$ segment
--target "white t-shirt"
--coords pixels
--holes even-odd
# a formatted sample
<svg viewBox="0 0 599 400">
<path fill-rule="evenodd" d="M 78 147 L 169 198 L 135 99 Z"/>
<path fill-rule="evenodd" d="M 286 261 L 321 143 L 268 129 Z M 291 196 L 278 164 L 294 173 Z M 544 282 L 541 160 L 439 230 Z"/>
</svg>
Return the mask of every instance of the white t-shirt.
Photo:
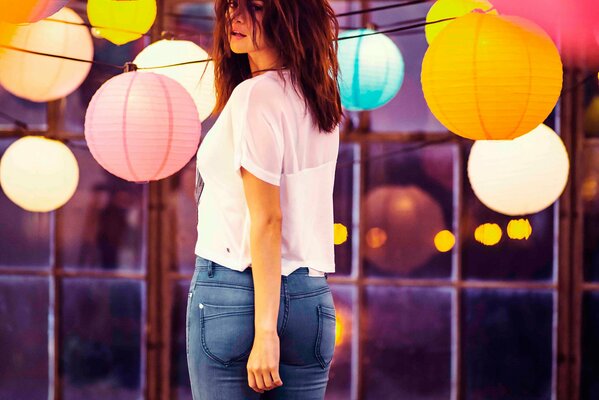
<svg viewBox="0 0 599 400">
<path fill-rule="evenodd" d="M 283 275 L 287 276 L 299 267 L 330 273 L 335 272 L 334 255 L 333 187 L 339 146 L 339 126 L 331 133 L 319 131 L 303 101 L 294 90 L 288 70 L 283 70 L 285 83 L 279 76 L 277 71 L 269 71 L 241 82 L 233 91 L 223 110 L 201 143 L 197 155 L 198 234 L 195 254 L 241 272 L 251 265 L 250 242 L 250 217 L 243 187 L 240 166 L 262 180 L 280 187 L 280 199 L 282 218 L 281 266 Z"/>
</svg>

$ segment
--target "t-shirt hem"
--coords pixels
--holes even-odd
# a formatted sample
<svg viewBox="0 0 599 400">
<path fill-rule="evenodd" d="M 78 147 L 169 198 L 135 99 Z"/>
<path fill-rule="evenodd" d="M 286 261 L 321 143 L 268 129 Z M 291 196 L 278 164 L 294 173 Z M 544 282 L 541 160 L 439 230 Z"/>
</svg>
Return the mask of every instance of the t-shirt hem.
<svg viewBox="0 0 599 400">
<path fill-rule="evenodd" d="M 335 264 L 323 264 L 309 261 L 307 262 L 293 262 L 288 264 L 282 263 L 281 268 L 281 275 L 287 276 L 296 269 L 302 267 L 308 267 L 320 272 L 329 274 L 331 273 L 335 273 Z M 195 254 L 201 257 L 212 261 L 218 264 L 234 270 L 242 272 L 251 265 L 249 264 L 244 266 L 231 260 L 224 259 L 219 256 L 201 249 L 196 249 Z"/>
</svg>

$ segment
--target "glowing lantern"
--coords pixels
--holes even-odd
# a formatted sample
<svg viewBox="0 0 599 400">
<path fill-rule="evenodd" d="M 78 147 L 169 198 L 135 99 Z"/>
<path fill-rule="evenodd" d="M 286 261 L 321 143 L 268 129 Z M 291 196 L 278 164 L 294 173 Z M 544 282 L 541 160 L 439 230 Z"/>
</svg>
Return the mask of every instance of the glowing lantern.
<svg viewBox="0 0 599 400">
<path fill-rule="evenodd" d="M 145 68 L 141 72 L 150 71 L 170 77 L 180 83 L 192 96 L 196 104 L 200 119 L 204 121 L 211 113 L 216 103 L 216 95 L 214 85 L 214 66 L 213 62 L 196 63 L 164 68 L 151 68 L 159 66 L 178 64 L 194 61 L 209 59 L 208 53 L 191 41 L 173 40 L 160 40 L 144 48 L 133 61 L 139 68 Z"/>
<path fill-rule="evenodd" d="M 434 242 L 436 249 L 441 252 L 448 252 L 454 247 L 455 243 L 455 236 L 451 232 L 447 230 L 443 230 L 435 235 Z"/>
<path fill-rule="evenodd" d="M 0 20 L 15 23 L 28 23 L 35 22 L 48 17 L 58 11 L 67 4 L 69 0 L 0 0 Z"/>
<path fill-rule="evenodd" d="M 48 212 L 63 206 L 72 196 L 77 188 L 79 177 L 79 170 L 77 162 L 71 150 L 61 142 L 41 137 L 28 136 L 17 140 L 9 146 L 0 161 L 0 183 L 4 192 L 8 198 L 23 209 L 34 212 Z"/>
<path fill-rule="evenodd" d="M 520 240 L 524 239 L 528 239 L 532 233 L 532 227 L 528 219 L 520 219 L 516 220 L 512 220 L 508 223 L 507 230 L 508 235 L 511 239 Z"/>
<path fill-rule="evenodd" d="M 341 244 L 347 241 L 348 234 L 348 230 L 347 229 L 344 225 L 339 223 L 335 223 L 334 226 L 334 244 L 337 245 Z"/>
<path fill-rule="evenodd" d="M 10 49 L 2 49 L 0 56 L 0 84 L 8 91 L 17 96 L 36 102 L 45 102 L 58 99 L 66 96 L 78 88 L 88 75 L 91 67 L 91 63 L 81 62 L 40 55 L 32 54 Z M 12 47 L 38 52 L 92 61 L 94 52 L 92 39 L 88 29 L 84 26 L 69 24 L 47 20 L 43 20 L 32 24 L 17 26 L 13 36 L 9 43 Z M 75 23 L 83 23 L 82 19 L 72 10 L 68 8 L 64 8 L 50 18 L 57 20 Z"/>
<path fill-rule="evenodd" d="M 91 99 L 85 118 L 85 135 L 89 149 L 98 163 L 109 172 L 128 181 L 143 182 L 162 179 L 171 175 L 184 167 L 195 154 L 199 143 L 201 126 L 195 105 L 189 93 L 177 82 L 165 76 L 152 73 L 128 72 L 114 77 L 104 83 Z"/>
<path fill-rule="evenodd" d="M 424 57 L 421 78 L 424 95 L 428 105 L 434 115 L 447 129 L 456 134 L 473 140 L 492 139 L 512 139 L 529 132 L 545 120 L 557 102 L 562 86 L 562 66 L 559 54 L 551 39 L 537 26 L 521 18 L 471 13 L 454 20 L 442 30 L 428 49 Z"/>
<path fill-rule="evenodd" d="M 468 162 L 468 175 L 473 191 L 480 201 L 492 210 L 512 216 L 536 213 L 550 206 L 562 193 L 567 182 L 569 167 L 569 160 L 565 146 L 557 134 L 546 125 L 540 125 L 528 134 L 513 140 L 501 141 L 476 141 L 472 147 Z"/>
<path fill-rule="evenodd" d="M 441 208 L 437 201 L 419 187 L 415 186 L 380 186 L 368 192 L 364 205 L 365 209 L 364 222 L 366 236 L 365 257 L 379 269 L 393 273 L 408 274 L 420 268 L 436 253 L 434 248 L 430 244 L 431 238 L 442 229 L 445 224 Z"/>
<path fill-rule="evenodd" d="M 89 20 L 97 34 L 118 45 L 124 44 L 140 38 L 144 34 L 151 28 L 156 18 L 157 13 L 156 0 L 115 1 L 113 0 L 88 0 L 87 5 L 87 12 Z"/>
<path fill-rule="evenodd" d="M 383 106 L 395 97 L 403 82 L 404 74 L 404 63 L 403 58 L 399 50 L 392 40 L 383 34 L 376 34 L 368 36 L 339 40 L 338 55 L 340 74 L 338 80 L 342 104 L 347 110 L 371 110 Z M 339 39 L 354 36 L 374 33 L 372 29 L 347 30 L 339 35 Z"/>
<path fill-rule="evenodd" d="M 492 246 L 497 244 L 501 239 L 502 235 L 502 231 L 499 225 L 491 223 L 486 223 L 477 227 L 474 234 L 475 240 L 487 246 Z"/>
<path fill-rule="evenodd" d="M 475 10 L 481 10 L 496 15 L 497 11 L 493 9 L 493 5 L 486 0 L 437 0 L 428 11 L 426 18 L 426 22 L 431 24 L 425 26 L 425 33 L 427 42 L 430 44 L 442 29 L 443 30 L 451 21 L 432 23 L 430 22 L 459 17 L 469 13 Z"/>
</svg>

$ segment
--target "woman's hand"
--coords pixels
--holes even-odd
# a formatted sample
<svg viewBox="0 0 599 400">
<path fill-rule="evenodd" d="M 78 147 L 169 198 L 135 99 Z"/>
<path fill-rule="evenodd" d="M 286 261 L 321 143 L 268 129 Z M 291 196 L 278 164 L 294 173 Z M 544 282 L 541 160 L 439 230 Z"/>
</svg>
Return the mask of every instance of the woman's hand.
<svg viewBox="0 0 599 400">
<path fill-rule="evenodd" d="M 270 390 L 282 385 L 283 383 L 280 378 L 279 373 L 280 343 L 278 335 L 276 331 L 271 333 L 263 333 L 257 332 L 255 335 L 252 349 L 247 363 L 248 379 L 249 386 L 256 392 L 262 393 L 266 390 Z"/>
</svg>

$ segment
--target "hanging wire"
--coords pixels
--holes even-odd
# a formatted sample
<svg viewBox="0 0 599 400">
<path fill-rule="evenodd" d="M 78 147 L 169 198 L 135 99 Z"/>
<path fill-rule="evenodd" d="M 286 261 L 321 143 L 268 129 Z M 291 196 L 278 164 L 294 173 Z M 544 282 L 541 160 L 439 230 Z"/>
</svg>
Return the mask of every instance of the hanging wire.
<svg viewBox="0 0 599 400">
<path fill-rule="evenodd" d="M 455 19 L 455 17 L 435 21 L 416 23 L 401 27 L 362 34 L 354 35 L 335 39 L 338 41 L 352 39 L 379 34 L 394 33 L 402 32 L 413 29 L 423 27 L 427 25 L 443 22 Z M 12 46 L 0 45 L 2 47 L 10 49 L 15 51 L 19 51 L 32 54 L 52 57 L 74 61 L 90 63 L 123 70 L 126 67 L 97 61 L 93 61 L 58 55 L 39 52 L 18 48 Z M 139 67 L 140 70 L 147 69 L 151 69 L 166 68 L 192 64 L 208 62 L 213 61 L 210 57 L 209 59 L 191 61 L 180 63 L 149 67 Z"/>
<path fill-rule="evenodd" d="M 370 8 L 352 11 L 336 14 L 336 17 L 343 17 L 360 14 L 379 11 L 407 6 L 425 3 L 435 1 L 433 0 L 411 0 L 413 1 L 401 2 L 388 5 Z"/>
</svg>

